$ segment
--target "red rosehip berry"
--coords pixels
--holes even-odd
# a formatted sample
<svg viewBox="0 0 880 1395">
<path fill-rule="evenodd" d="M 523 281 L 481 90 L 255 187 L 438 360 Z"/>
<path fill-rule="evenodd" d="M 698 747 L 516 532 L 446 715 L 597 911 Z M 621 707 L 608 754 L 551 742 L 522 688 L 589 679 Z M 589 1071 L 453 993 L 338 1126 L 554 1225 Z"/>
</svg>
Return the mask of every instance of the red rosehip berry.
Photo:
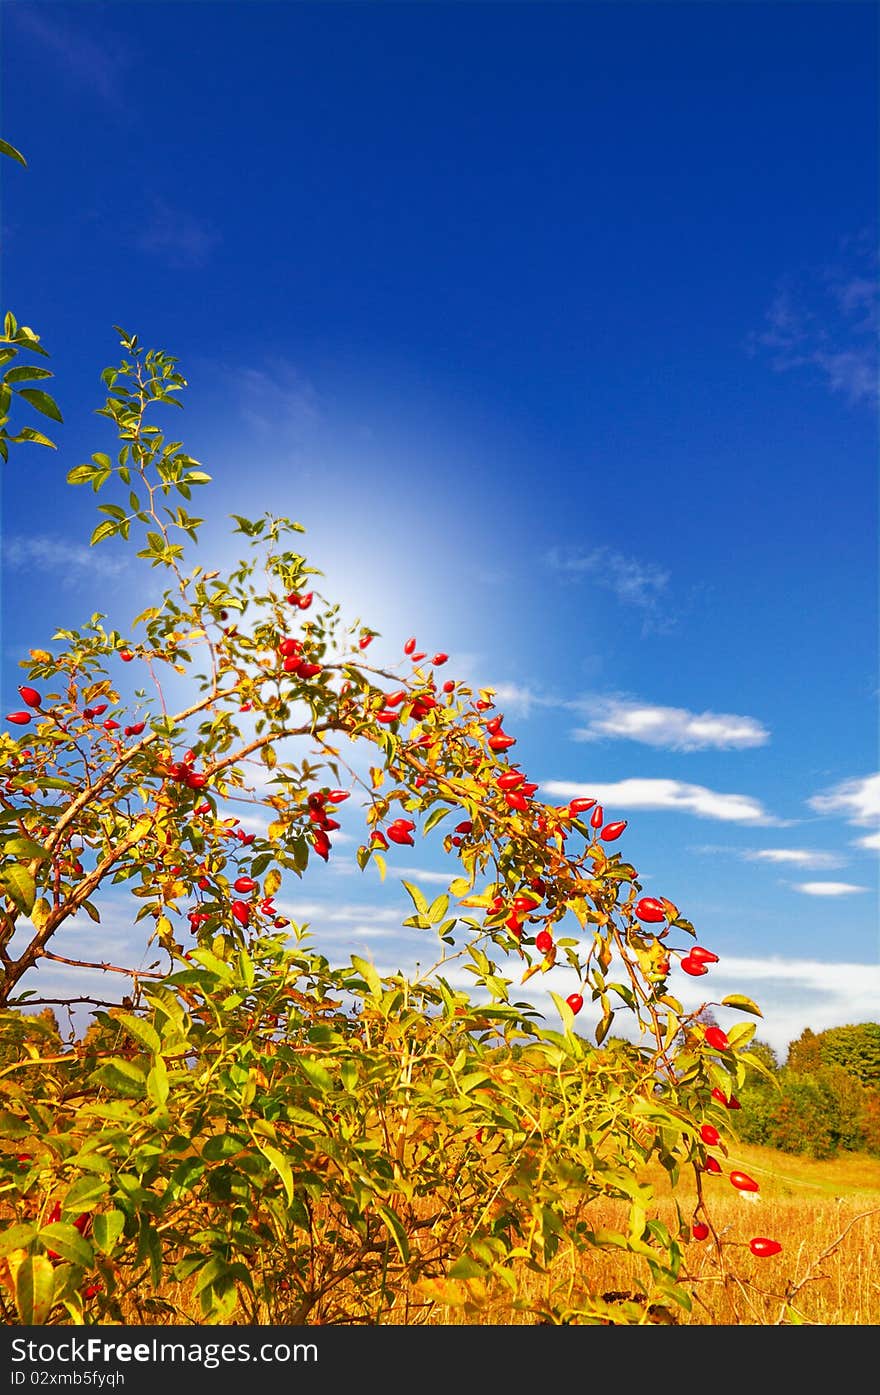
<svg viewBox="0 0 880 1395">
<path fill-rule="evenodd" d="M 740 1102 L 732 1095 L 728 1098 L 719 1087 L 714 1087 L 711 1092 L 712 1097 L 727 1108 L 734 1110 L 741 1108 Z"/>
<path fill-rule="evenodd" d="M 547 954 L 552 950 L 554 943 L 552 935 L 546 930 L 542 930 L 536 937 L 535 942 L 535 946 L 538 951 L 543 954 Z"/>
<path fill-rule="evenodd" d="M 781 1252 L 782 1246 L 779 1242 L 765 1237 L 756 1237 L 750 1240 L 749 1245 L 751 1253 L 757 1257 L 770 1257 Z"/>
<path fill-rule="evenodd" d="M 700 1135 L 703 1142 L 710 1146 L 716 1146 L 720 1141 L 720 1135 L 718 1130 L 713 1126 L 705 1123 L 700 1130 Z"/>
<path fill-rule="evenodd" d="M 759 1184 L 747 1174 L 739 1171 L 732 1171 L 730 1174 L 730 1181 L 732 1185 L 740 1191 L 759 1192 Z"/>
<path fill-rule="evenodd" d="M 666 913 L 663 904 L 657 899 L 650 897 L 643 897 L 636 904 L 634 908 L 636 916 L 643 921 L 651 923 L 658 923 L 666 920 Z"/>
<path fill-rule="evenodd" d="M 680 966 L 685 972 L 691 976 L 701 976 L 708 973 L 708 969 L 706 965 L 692 959 L 687 955 L 680 960 Z"/>
<path fill-rule="evenodd" d="M 499 777 L 496 782 L 498 788 L 505 792 L 519 788 L 524 782 L 524 776 L 519 772 L 515 771 L 511 771 Z"/>
<path fill-rule="evenodd" d="M 704 1038 L 707 1044 L 717 1050 L 722 1051 L 728 1050 L 730 1045 L 727 1035 L 720 1027 L 713 1026 L 706 1029 Z"/>
<path fill-rule="evenodd" d="M 21 685 L 18 690 L 24 703 L 28 706 L 35 708 L 40 707 L 42 699 L 40 693 L 32 687 Z"/>
<path fill-rule="evenodd" d="M 694 1240 L 702 1241 L 709 1237 L 709 1227 L 705 1223 L 697 1222 L 692 1226 L 692 1236 Z"/>
<path fill-rule="evenodd" d="M 573 1014 L 576 1015 L 580 1012 L 583 1006 L 583 998 L 581 994 L 577 993 L 573 993 L 567 996 L 566 1001 Z"/>
<path fill-rule="evenodd" d="M 502 752 L 507 750 L 516 743 L 516 739 L 510 736 L 498 733 L 491 736 L 488 743 L 489 748 L 494 752 Z"/>
<path fill-rule="evenodd" d="M 720 958 L 713 952 L 699 945 L 695 945 L 689 951 L 689 957 L 691 961 L 703 964 L 718 963 Z"/>
<path fill-rule="evenodd" d="M 387 837 L 396 844 L 414 846 L 414 841 L 412 837 L 412 831 L 415 827 L 414 822 L 401 818 L 392 822 L 387 829 Z"/>
<path fill-rule="evenodd" d="M 612 841 L 617 839 L 625 829 L 627 825 L 627 820 L 608 823 L 602 830 L 600 836 L 605 841 Z"/>
</svg>

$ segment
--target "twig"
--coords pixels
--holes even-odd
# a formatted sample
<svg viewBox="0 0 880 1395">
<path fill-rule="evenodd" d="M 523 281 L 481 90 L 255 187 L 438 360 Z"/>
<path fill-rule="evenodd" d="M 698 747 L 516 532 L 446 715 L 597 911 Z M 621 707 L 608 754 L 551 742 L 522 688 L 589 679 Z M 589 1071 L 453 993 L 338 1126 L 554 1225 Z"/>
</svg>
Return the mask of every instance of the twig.
<svg viewBox="0 0 880 1395">
<path fill-rule="evenodd" d="M 877 1207 L 853 1217 L 838 1237 L 819 1255 L 814 1259 L 805 1276 L 798 1284 L 788 1287 L 779 1316 L 773 1325 L 782 1325 L 785 1319 L 786 1312 L 796 1294 L 809 1282 L 813 1280 L 813 1272 L 823 1261 L 831 1256 L 856 1223 L 880 1212 L 880 1207 Z"/>
</svg>

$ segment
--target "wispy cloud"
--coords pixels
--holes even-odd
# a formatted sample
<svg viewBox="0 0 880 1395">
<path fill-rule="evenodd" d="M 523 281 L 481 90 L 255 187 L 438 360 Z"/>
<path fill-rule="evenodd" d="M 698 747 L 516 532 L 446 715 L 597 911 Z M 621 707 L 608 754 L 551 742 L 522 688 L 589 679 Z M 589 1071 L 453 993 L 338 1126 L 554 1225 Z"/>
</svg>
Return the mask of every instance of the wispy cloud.
<svg viewBox="0 0 880 1395">
<path fill-rule="evenodd" d="M 208 220 L 199 217 L 187 210 L 170 205 L 161 197 L 155 197 L 150 212 L 132 238 L 133 244 L 140 251 L 160 258 L 173 268 L 191 270 L 204 266 L 221 235 Z"/>
<path fill-rule="evenodd" d="M 594 709 L 587 725 L 572 732 L 576 740 L 593 741 L 607 737 L 629 739 L 653 746 L 682 751 L 709 749 L 740 749 L 764 745 L 770 740 L 770 733 L 761 723 L 751 717 L 707 711 L 695 713 L 683 708 L 657 706 L 624 699 L 611 698 L 583 704 Z"/>
<path fill-rule="evenodd" d="M 2 543 L 2 562 L 4 567 L 14 571 L 34 569 L 44 572 L 60 573 L 62 587 L 71 588 L 89 577 L 118 577 L 128 566 L 127 560 L 110 555 L 99 547 L 91 548 L 46 535 L 14 535 Z"/>
<path fill-rule="evenodd" d="M 587 784 L 553 781 L 543 783 L 543 789 L 552 795 L 568 799 L 579 796 L 594 797 L 614 812 L 634 810 L 665 810 L 690 813 L 702 818 L 761 825 L 781 822 L 767 813 L 760 802 L 749 796 L 735 793 L 721 793 L 702 786 L 668 779 L 644 779 L 632 778 L 609 784 Z"/>
<path fill-rule="evenodd" d="M 38 43 L 41 59 L 46 58 L 63 71 L 79 86 L 84 88 L 110 106 L 121 109 L 125 99 L 125 82 L 136 56 L 130 47 L 108 24 L 105 7 L 100 8 L 100 36 L 89 33 L 80 11 L 75 22 L 57 6 L 48 7 L 26 4 L 5 7 L 4 20 Z"/>
<path fill-rule="evenodd" d="M 855 840 L 854 846 L 880 851 L 880 832 L 876 832 Z"/>
<path fill-rule="evenodd" d="M 774 864 L 790 864 L 812 869 L 829 869 L 841 866 L 845 860 L 836 854 L 807 849 L 789 848 L 773 848 L 769 849 L 743 851 L 740 856 L 750 861 L 768 862 Z"/>
<path fill-rule="evenodd" d="M 838 260 L 830 265 L 808 268 L 797 274 L 791 274 L 780 283 L 766 315 L 764 327 L 749 340 L 749 351 L 767 353 L 772 368 L 778 372 L 809 368 L 818 373 L 832 392 L 842 395 L 852 404 L 876 405 L 879 395 L 877 339 L 879 291 L 877 276 L 877 256 L 871 240 L 861 236 L 842 243 Z"/>
<path fill-rule="evenodd" d="M 820 870 L 829 870 L 845 865 L 848 859 L 844 856 L 826 851 L 798 848 L 777 848 L 761 849 L 736 847 L 729 844 L 702 844 L 689 846 L 688 851 L 697 855 L 728 856 L 751 862 L 765 863 L 776 866 L 786 864 L 805 869 Z M 782 824 L 789 821 L 773 821 Z"/>
<path fill-rule="evenodd" d="M 314 385 L 304 377 L 298 368 L 288 360 L 278 358 L 262 369 L 252 368 L 236 369 L 234 376 L 240 400 L 240 412 L 246 423 L 260 434 L 276 438 L 279 432 L 296 433 L 313 426 L 320 420 L 319 397 Z"/>
<path fill-rule="evenodd" d="M 845 882 L 821 881 L 793 884 L 795 890 L 807 895 L 814 896 L 836 897 L 865 892 L 870 888 Z"/>
<path fill-rule="evenodd" d="M 664 631 L 673 627 L 675 620 L 668 607 L 670 574 L 652 562 L 625 555 L 606 546 L 601 546 L 588 551 L 554 548 L 547 555 L 547 564 L 554 570 L 574 579 L 590 578 L 598 585 L 612 592 L 621 604 L 641 610 L 643 617 L 643 631 Z"/>
<path fill-rule="evenodd" d="M 868 776 L 850 778 L 833 787 L 810 798 L 808 802 L 811 807 L 821 813 L 842 813 L 852 825 L 866 825 L 880 821 L 880 772 Z M 864 846 L 872 846 L 866 842 Z"/>
<path fill-rule="evenodd" d="M 460 869 L 457 871 L 453 868 L 446 872 L 437 871 L 420 868 L 406 868 L 401 866 L 387 865 L 387 873 L 389 877 L 404 879 L 417 886 L 421 883 L 448 886 L 450 882 L 455 876 L 460 875 Z"/>
<path fill-rule="evenodd" d="M 533 708 L 564 707 L 570 705 L 561 699 L 540 693 L 526 686 L 513 683 L 503 683 L 493 686 L 494 700 L 497 708 L 503 708 L 506 713 L 525 718 L 530 716 Z"/>
</svg>

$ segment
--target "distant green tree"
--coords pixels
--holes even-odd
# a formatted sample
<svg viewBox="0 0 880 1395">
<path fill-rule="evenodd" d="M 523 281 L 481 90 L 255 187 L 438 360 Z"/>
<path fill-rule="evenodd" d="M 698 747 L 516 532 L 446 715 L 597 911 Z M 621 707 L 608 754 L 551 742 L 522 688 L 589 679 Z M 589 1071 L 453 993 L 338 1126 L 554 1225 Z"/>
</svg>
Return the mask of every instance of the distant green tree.
<svg viewBox="0 0 880 1395">
<path fill-rule="evenodd" d="M 880 1089 L 880 1023 L 864 1023 L 863 1024 L 840 1026 L 821 1033 L 818 1039 L 822 1064 L 840 1066 L 858 1079 L 862 1085 L 870 1089 Z"/>
<path fill-rule="evenodd" d="M 855 1076 L 838 1066 L 819 1066 L 815 1071 L 802 1072 L 786 1067 L 779 1073 L 779 1089 L 775 1092 L 770 1085 L 753 1083 L 741 1093 L 742 1119 L 739 1129 L 741 1139 L 787 1152 L 828 1159 L 843 1150 L 867 1149 L 869 1145 L 871 1114 L 871 1097 Z"/>
</svg>

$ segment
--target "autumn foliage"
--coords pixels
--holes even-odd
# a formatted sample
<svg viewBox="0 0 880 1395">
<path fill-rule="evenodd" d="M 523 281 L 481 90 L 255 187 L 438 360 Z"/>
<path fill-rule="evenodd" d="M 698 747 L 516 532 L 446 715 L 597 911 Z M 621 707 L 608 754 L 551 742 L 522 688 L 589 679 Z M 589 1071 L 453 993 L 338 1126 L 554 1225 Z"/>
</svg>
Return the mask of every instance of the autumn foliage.
<svg viewBox="0 0 880 1395">
<path fill-rule="evenodd" d="M 725 1164 L 736 1093 L 759 1063 L 747 1050 L 754 1026 L 708 1027 L 675 996 L 679 972 L 707 975 L 716 959 L 667 892 L 648 895 L 626 853 L 626 821 L 587 797 L 553 807 L 523 767 L 493 691 L 459 681 L 447 652 L 407 639 L 398 665 L 370 661 L 375 628 L 343 617 L 302 548 L 303 527 L 276 515 L 233 520 L 245 556 L 227 573 L 203 565 L 192 499 L 210 477 L 166 428 L 186 385 L 174 358 L 119 330 L 123 357 L 102 375 L 114 445 L 68 471 L 69 483 L 101 496 L 92 546 L 128 543 L 142 562 L 152 602 L 129 622 L 99 614 L 22 655 L 21 706 L 7 716 L 0 795 L 0 1149 L 0 1301 L 6 1322 L 178 1321 L 287 1323 L 425 1321 L 437 1304 L 545 1322 L 645 1322 L 690 1306 L 688 1252 L 695 1233 L 713 1248 L 718 1275 L 734 1292 L 737 1248 L 772 1257 L 773 1237 L 718 1236 L 711 1221 L 712 1189 L 743 1185 Z M 344 823 L 359 836 L 356 861 L 364 877 L 384 877 L 390 844 L 403 856 L 423 838 L 443 847 L 449 886 L 431 901 L 409 880 L 407 919 L 436 950 L 424 972 L 384 975 L 359 955 L 334 964 L 322 950 L 321 932 L 292 922 L 282 899 L 321 862 L 347 855 L 334 839 Z M 77 973 L 100 968 L 120 992 L 97 1004 L 89 1034 L 63 1042 L 32 1013 L 42 1005 L 33 971 L 43 960 L 67 964 L 73 1000 Z M 150 964 L 90 963 L 76 952 L 77 928 L 124 895 Z M 636 1256 L 645 1274 L 638 1296 L 594 1292 L 588 1255 L 599 1247 Z M 696 1200 L 670 1224 L 659 1219 L 646 1164 L 696 1181 Z M 553 996 L 557 1019 L 549 1026 L 515 990 L 563 964 L 578 979 L 578 992 Z M 31 366 L 16 361 L 40 343 L 8 316 L 3 344 L 7 410 Z M 626 1224 L 608 1232 L 593 1219 L 607 1200 L 625 1206 Z M 560 1253 L 572 1259 L 565 1275 L 536 1290 L 522 1275 L 550 1275 Z M 29 405 L 59 419 L 43 388 Z M 757 1014 L 748 998 L 731 997 L 726 1006 Z M 576 1029 L 595 1005 L 589 1040 Z"/>
</svg>

